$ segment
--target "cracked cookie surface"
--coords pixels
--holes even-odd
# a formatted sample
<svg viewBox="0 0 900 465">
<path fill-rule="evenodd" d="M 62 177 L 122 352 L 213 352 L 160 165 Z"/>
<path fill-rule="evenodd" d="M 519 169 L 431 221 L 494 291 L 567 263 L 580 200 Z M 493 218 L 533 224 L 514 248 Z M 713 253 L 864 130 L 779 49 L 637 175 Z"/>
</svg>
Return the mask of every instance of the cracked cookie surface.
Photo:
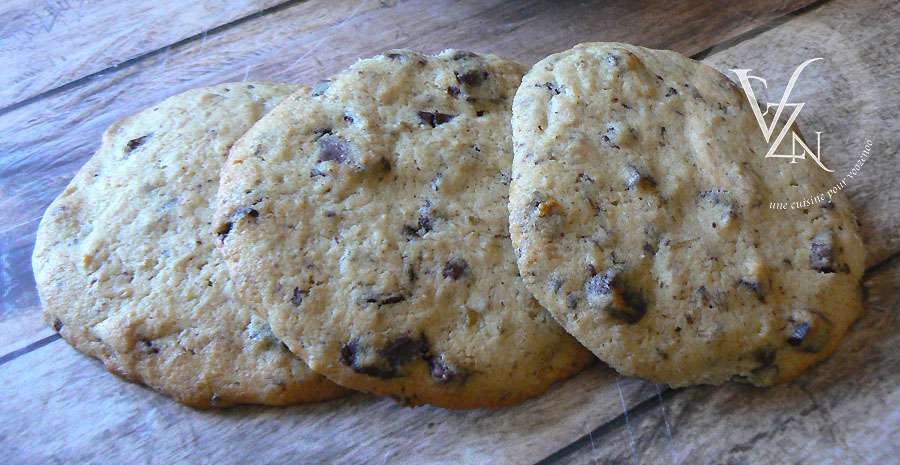
<svg viewBox="0 0 900 465">
<path fill-rule="evenodd" d="M 219 407 L 242 403 L 282 404 L 331 398 L 350 392 L 313 372 L 275 337 L 270 328 L 234 295 L 223 258 L 216 249 L 211 225 L 220 168 L 231 145 L 254 123 L 298 86 L 263 83 L 232 83 L 188 91 L 114 124 L 104 133 L 102 146 L 46 211 L 38 231 L 33 260 L 36 281 L 47 321 L 77 350 L 101 360 L 113 373 L 145 384 L 193 407 Z"/>
<path fill-rule="evenodd" d="M 809 159 L 792 164 L 783 159 L 764 158 L 768 147 L 744 94 L 725 75 L 676 53 L 613 43 L 583 44 L 540 61 L 524 78 L 513 103 L 514 160 L 509 205 L 511 235 L 524 281 L 537 298 L 572 335 L 621 373 L 678 386 L 699 383 L 720 383 L 735 377 L 761 386 L 790 378 L 830 354 L 860 312 L 864 252 L 851 207 L 843 194 L 792 210 L 773 210 L 769 203 L 801 200 L 829 191 L 837 182 Z M 788 138 L 777 153 L 791 153 Z"/>
<path fill-rule="evenodd" d="M 534 299 L 518 275 L 508 233 L 506 205 L 512 152 L 509 121 L 512 97 L 524 71 L 521 65 L 494 56 L 449 50 L 434 56 L 399 50 L 359 62 L 335 78 L 291 97 L 267 116 L 236 144 L 223 171 L 215 224 L 220 247 L 244 299 L 271 323 L 274 333 L 316 370 L 343 385 L 391 397 L 408 405 L 430 404 L 452 408 L 496 407 L 519 401 L 582 369 L 593 357 L 558 325 Z"/>
</svg>

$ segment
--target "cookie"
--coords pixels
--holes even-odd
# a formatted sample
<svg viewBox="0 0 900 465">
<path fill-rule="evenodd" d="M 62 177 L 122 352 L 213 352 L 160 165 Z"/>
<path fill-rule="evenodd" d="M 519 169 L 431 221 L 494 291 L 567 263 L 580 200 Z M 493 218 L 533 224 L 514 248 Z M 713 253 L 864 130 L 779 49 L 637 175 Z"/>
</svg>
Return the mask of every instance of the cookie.
<svg viewBox="0 0 900 465">
<path fill-rule="evenodd" d="M 508 232 L 506 205 L 512 153 L 510 123 L 512 98 L 525 68 L 496 56 L 449 50 L 434 56 L 399 50 L 357 63 L 332 80 L 295 94 L 264 118 L 235 145 L 223 170 L 215 222 L 219 245 L 242 297 L 270 323 L 276 335 L 316 371 L 343 385 L 391 397 L 409 406 L 428 404 L 451 408 L 499 407 L 545 391 L 554 382 L 580 370 L 594 357 L 561 329 L 531 295 L 518 275 Z"/>
<path fill-rule="evenodd" d="M 112 373 L 143 383 L 193 407 L 219 407 L 242 403 L 283 404 L 332 398 L 349 392 L 313 372 L 278 340 L 268 326 L 234 295 L 224 261 L 216 249 L 211 225 L 220 168 L 231 145 L 255 122 L 298 87 L 265 83 L 233 83 L 188 91 L 114 124 L 103 136 L 102 146 L 46 211 L 39 228 L 33 258 L 35 278 L 47 321 L 77 350 L 101 360 Z"/>
<path fill-rule="evenodd" d="M 791 210 L 773 210 L 773 202 L 800 201 L 826 192 L 837 182 L 810 159 L 793 164 L 784 159 L 765 158 L 768 148 L 746 97 L 733 82 L 715 70 L 676 53 L 614 43 L 583 44 L 540 61 L 524 78 L 513 104 L 514 157 L 509 207 L 511 236 L 518 258 L 518 265 L 527 286 L 564 327 L 595 354 L 623 374 L 678 386 L 739 379 L 761 386 L 792 378 L 836 349 L 844 332 L 860 313 L 864 252 L 851 208 L 843 194 Z M 789 136 L 777 153 L 791 153 Z"/>
</svg>

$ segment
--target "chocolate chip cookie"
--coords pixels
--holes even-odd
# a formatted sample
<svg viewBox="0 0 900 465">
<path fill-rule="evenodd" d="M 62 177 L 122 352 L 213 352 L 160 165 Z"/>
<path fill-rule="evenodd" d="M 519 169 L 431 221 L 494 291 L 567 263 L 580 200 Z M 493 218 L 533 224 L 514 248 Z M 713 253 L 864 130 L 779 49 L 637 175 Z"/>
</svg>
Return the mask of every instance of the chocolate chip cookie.
<svg viewBox="0 0 900 465">
<path fill-rule="evenodd" d="M 46 211 L 38 231 L 33 260 L 35 277 L 47 320 L 75 349 L 102 360 L 111 372 L 145 384 L 193 407 L 218 407 L 242 403 L 283 404 L 332 398 L 349 392 L 313 372 L 275 337 L 268 325 L 235 297 L 223 258 L 215 248 L 211 223 L 220 169 L 232 144 L 256 121 L 298 87 L 264 83 L 233 83 L 188 91 L 114 124 L 104 133 L 102 146 Z"/>
<path fill-rule="evenodd" d="M 762 386 L 790 378 L 830 354 L 860 312 L 864 252 L 850 205 L 842 193 L 810 203 L 837 183 L 809 158 L 793 164 L 784 158 L 764 158 L 769 148 L 744 93 L 722 73 L 675 53 L 613 43 L 584 44 L 542 60 L 525 76 L 513 103 L 514 158 L 509 208 L 511 234 L 523 279 L 538 299 L 571 334 L 621 373 L 677 386 L 740 379 Z M 778 202 L 799 202 L 799 208 L 780 210 L 772 208 Z M 791 153 L 791 142 L 787 137 L 777 153 Z"/>
<path fill-rule="evenodd" d="M 580 370 L 593 359 L 534 299 L 518 275 L 508 231 L 506 206 L 512 153 L 510 121 L 512 98 L 524 71 L 522 66 L 495 56 L 448 50 L 434 57 L 399 49 L 359 63 L 309 92 L 296 93 L 252 128 L 234 147 L 223 169 L 215 225 L 218 243 L 244 299 L 269 321 L 275 334 L 317 371 L 343 385 L 391 397 L 408 405 L 430 404 L 452 408 L 496 407 L 517 402 Z"/>
</svg>

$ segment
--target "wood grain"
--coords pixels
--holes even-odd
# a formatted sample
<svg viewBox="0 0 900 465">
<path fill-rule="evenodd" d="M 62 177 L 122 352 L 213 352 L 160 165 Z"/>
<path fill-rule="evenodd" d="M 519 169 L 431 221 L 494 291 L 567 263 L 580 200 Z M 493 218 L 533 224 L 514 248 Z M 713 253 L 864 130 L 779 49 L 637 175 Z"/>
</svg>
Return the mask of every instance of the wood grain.
<svg viewBox="0 0 900 465">
<path fill-rule="evenodd" d="M 595 445 L 583 444 L 566 456 L 558 457 L 558 463 L 588 464 L 605 463 L 774 464 L 772 463 L 896 464 L 900 452 L 900 374 L 896 371 L 900 362 L 900 293 L 900 259 L 895 259 L 865 280 L 870 292 L 866 313 L 853 327 L 841 347 L 827 360 L 794 381 L 766 389 L 732 383 L 719 387 L 702 386 L 683 389 L 666 396 L 662 406 L 655 404 L 631 412 L 628 424 L 621 423 L 593 440 Z"/>
<path fill-rule="evenodd" d="M 0 31 L 0 79 L 0 108 L 19 102 L 51 89 L 134 58 L 276 5 L 285 0 L 242 0 L 223 2 L 208 0 L 194 0 L 174 2 L 135 2 L 126 0 L 76 1 L 10 0 L 0 4 L 0 17 L 4 18 Z"/>
<path fill-rule="evenodd" d="M 92 77 L 37 102 L 0 114 L 0 208 L 8 214 L 0 230 L 0 293 L 6 296 L 0 304 L 0 347 L 35 339 L 31 332 L 8 330 L 7 321 L 15 315 L 28 314 L 39 319 L 39 306 L 29 263 L 36 227 L 44 209 L 97 147 L 101 133 L 113 122 L 188 88 L 235 80 L 266 80 L 312 82 L 342 69 L 360 57 L 366 57 L 397 46 L 433 52 L 449 46 L 497 53 L 530 62 L 585 40 L 620 40 L 692 54 L 810 3 L 806 0 L 769 0 L 724 7 L 714 0 L 659 2 L 648 1 L 595 3 L 533 1 L 517 2 L 514 8 L 501 0 L 435 3 L 422 0 L 359 3 L 345 0 L 327 3 L 313 2 L 299 3 L 207 37 L 205 41 L 190 41 L 120 69 Z"/>
<path fill-rule="evenodd" d="M 409 409 L 386 399 L 360 394 L 345 399 L 288 408 L 238 407 L 224 411 L 194 411 L 140 386 L 111 376 L 98 363 L 79 354 L 59 340 L 0 366 L 0 378 L 5 380 L 4 396 L 0 397 L 0 417 L 18 419 L 0 423 L 0 433 L 6 464 L 31 463 L 136 463 L 337 463 L 528 463 L 548 455 L 622 412 L 622 402 L 632 405 L 657 391 L 654 386 L 630 378 L 617 379 L 611 369 L 598 365 L 565 382 L 554 385 L 548 393 L 512 407 L 496 410 L 454 411 L 429 407 Z"/>
<path fill-rule="evenodd" d="M 845 191 L 854 203 L 862 225 L 861 233 L 868 249 L 867 266 L 879 263 L 900 249 L 900 140 L 896 137 L 900 123 L 900 99 L 896 98 L 900 93 L 897 71 L 900 67 L 900 4 L 890 0 L 860 2 L 841 0 L 829 3 L 763 34 L 711 55 L 703 61 L 733 78 L 732 68 L 753 68 L 753 75 L 765 77 L 769 83 L 768 101 L 777 102 L 796 67 L 809 58 L 823 57 L 822 61 L 813 63 L 803 71 L 791 95 L 791 102 L 805 102 L 797 121 L 806 138 L 815 143 L 815 131 L 821 131 L 821 159 L 831 168 L 836 179 L 847 178 Z M 859 160 L 868 140 L 873 141 L 869 157 L 856 176 L 847 175 Z M 773 169 L 785 168 L 787 160 L 771 159 Z"/>
</svg>

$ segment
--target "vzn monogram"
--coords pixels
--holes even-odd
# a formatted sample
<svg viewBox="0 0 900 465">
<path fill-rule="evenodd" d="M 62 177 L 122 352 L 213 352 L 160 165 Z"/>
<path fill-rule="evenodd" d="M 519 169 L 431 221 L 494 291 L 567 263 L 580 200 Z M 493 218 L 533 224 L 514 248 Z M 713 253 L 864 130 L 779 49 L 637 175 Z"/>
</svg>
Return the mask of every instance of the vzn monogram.
<svg viewBox="0 0 900 465">
<path fill-rule="evenodd" d="M 751 69 L 730 69 L 737 75 L 746 94 L 754 114 L 767 143 L 772 143 L 765 157 L 791 158 L 791 163 L 796 163 L 796 159 L 805 159 L 807 154 L 825 171 L 834 172 L 822 163 L 820 152 L 820 139 L 821 131 L 816 131 L 817 139 L 817 149 L 814 153 L 795 132 L 791 131 L 792 139 L 792 154 L 776 154 L 775 151 L 789 131 L 791 126 L 799 114 L 805 103 L 789 103 L 788 99 L 803 69 L 813 62 L 823 58 L 814 58 L 804 62 L 794 71 L 778 104 L 767 103 L 765 112 L 761 111 L 750 82 L 750 78 L 761 82 L 766 89 L 768 84 L 765 79 L 755 76 L 748 75 Z M 773 142 L 771 140 L 775 128 L 782 112 L 787 106 L 793 110 L 784 126 Z M 772 107 L 776 108 L 771 124 L 767 125 L 764 118 Z M 797 151 L 798 144 L 802 149 L 802 151 L 798 156 Z"/>
</svg>

